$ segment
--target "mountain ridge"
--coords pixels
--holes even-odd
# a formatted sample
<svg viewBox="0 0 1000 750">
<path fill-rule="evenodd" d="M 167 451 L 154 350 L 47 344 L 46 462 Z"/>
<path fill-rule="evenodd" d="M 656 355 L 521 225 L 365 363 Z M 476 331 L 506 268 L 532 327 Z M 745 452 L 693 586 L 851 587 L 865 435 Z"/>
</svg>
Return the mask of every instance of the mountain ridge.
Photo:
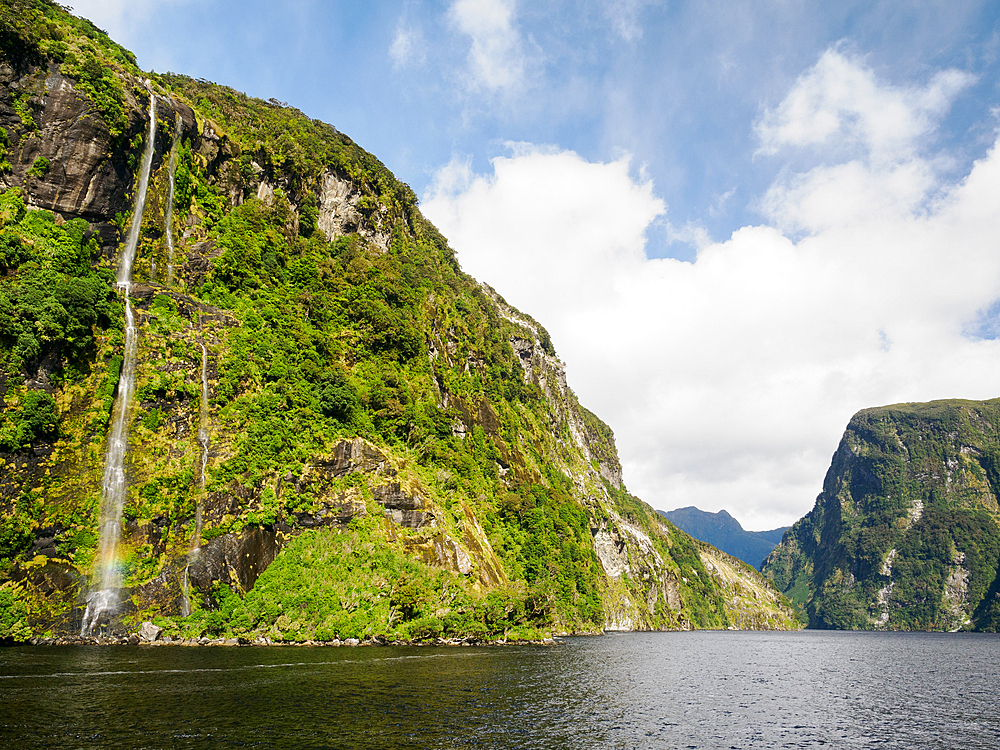
<svg viewBox="0 0 1000 750">
<path fill-rule="evenodd" d="M 735 557 L 742 560 L 759 570 L 765 558 L 781 540 L 783 534 L 789 527 L 781 527 L 772 530 L 756 532 L 744 530 L 741 524 L 724 509 L 714 513 L 703 511 L 692 505 L 670 511 L 657 511 L 677 526 L 697 539 L 706 542 Z"/>
</svg>

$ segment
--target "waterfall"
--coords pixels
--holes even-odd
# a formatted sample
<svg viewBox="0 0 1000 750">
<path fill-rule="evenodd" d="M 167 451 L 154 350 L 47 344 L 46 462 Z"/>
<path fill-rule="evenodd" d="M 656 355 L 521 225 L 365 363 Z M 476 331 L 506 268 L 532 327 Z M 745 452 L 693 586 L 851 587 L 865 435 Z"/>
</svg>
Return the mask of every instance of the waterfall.
<svg viewBox="0 0 1000 750">
<path fill-rule="evenodd" d="M 185 567 L 181 587 L 181 616 L 188 617 L 191 613 L 189 593 L 189 570 L 192 557 L 190 555 L 188 561 Z"/>
<path fill-rule="evenodd" d="M 134 209 L 126 246 L 122 255 L 117 276 L 118 287 L 127 293 L 131 285 L 132 269 L 138 243 L 150 174 L 155 148 L 155 96 L 151 94 L 150 103 L 150 121 L 141 169 L 140 178 L 136 193 Z"/>
<path fill-rule="evenodd" d="M 172 232 L 172 219 L 175 188 L 175 180 L 176 158 L 178 145 L 182 131 L 183 122 L 179 113 L 175 115 L 175 130 L 168 163 L 168 190 L 165 220 L 165 232 L 168 250 L 166 282 L 168 286 L 173 284 L 174 268 L 173 264 L 174 254 L 174 246 Z"/>
<path fill-rule="evenodd" d="M 120 578 L 116 562 L 117 547 L 120 535 L 122 510 L 126 497 L 125 462 L 128 444 L 128 427 L 135 381 L 135 372 L 138 346 L 134 312 L 129 297 L 132 275 L 132 268 L 136 253 L 155 145 L 155 96 L 150 92 L 149 126 L 130 229 L 117 274 L 117 287 L 125 302 L 125 345 L 124 358 L 112 413 L 112 428 L 107 442 L 102 488 L 98 550 L 95 562 L 96 584 L 92 581 L 87 599 L 81 634 L 89 633 L 104 613 L 113 613 L 117 607 Z"/>
<path fill-rule="evenodd" d="M 182 582 L 182 614 L 186 616 L 190 615 L 189 582 L 189 570 L 191 561 L 197 559 L 200 553 L 200 545 L 203 520 L 203 509 L 206 486 L 206 473 L 209 451 L 209 429 L 207 364 L 208 360 L 206 347 L 202 343 L 201 348 L 202 355 L 201 372 L 201 397 L 199 415 L 198 443 L 201 449 L 199 484 L 199 494 L 196 506 L 195 521 L 195 531 Z"/>
</svg>

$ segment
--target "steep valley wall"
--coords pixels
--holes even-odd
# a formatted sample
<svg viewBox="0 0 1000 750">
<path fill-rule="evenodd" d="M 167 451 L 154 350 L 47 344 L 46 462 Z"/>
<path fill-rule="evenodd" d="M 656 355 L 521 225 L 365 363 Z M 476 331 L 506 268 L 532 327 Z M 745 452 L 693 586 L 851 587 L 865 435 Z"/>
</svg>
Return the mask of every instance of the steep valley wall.
<svg viewBox="0 0 1000 750">
<path fill-rule="evenodd" d="M 143 74 L 129 53 L 55 4 L 24 1 L 24 23 L 5 36 L 0 74 L 0 127 L 5 135 L 0 200 L 0 337 L 4 342 L 0 383 L 0 593 L 23 633 L 79 632 L 96 565 L 104 453 L 123 355 L 122 299 L 113 286 L 122 238 L 133 220 L 141 224 L 130 295 L 138 330 L 136 393 L 128 431 L 127 492 L 117 550 L 121 605 L 95 626 L 103 632 L 129 630 L 151 617 L 175 635 L 265 635 L 275 640 L 537 636 L 545 633 L 707 627 L 796 628 L 788 603 L 751 568 L 691 539 L 626 492 L 611 430 L 578 403 L 544 328 L 463 273 L 445 240 L 420 214 L 412 191 L 343 134 L 280 103 L 256 100 L 220 86 L 179 76 Z M 150 95 L 156 98 L 157 124 L 148 202 L 142 215 L 131 215 L 136 173 L 147 127 Z M 164 235 L 173 178 L 171 242 Z"/>
<path fill-rule="evenodd" d="M 810 627 L 825 628 L 914 630 L 997 629 L 1000 612 L 998 565 L 1000 561 L 1000 473 L 1000 400 L 978 401 L 953 400 L 865 409 L 853 417 L 836 452 L 813 510 L 793 526 L 763 564 L 764 572 L 806 611 Z"/>
</svg>

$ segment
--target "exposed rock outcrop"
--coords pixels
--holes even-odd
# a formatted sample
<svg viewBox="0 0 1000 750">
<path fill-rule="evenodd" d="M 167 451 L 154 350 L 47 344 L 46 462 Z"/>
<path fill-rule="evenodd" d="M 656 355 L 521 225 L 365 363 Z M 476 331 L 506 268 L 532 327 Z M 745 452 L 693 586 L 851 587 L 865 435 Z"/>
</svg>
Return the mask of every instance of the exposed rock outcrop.
<svg viewBox="0 0 1000 750">
<path fill-rule="evenodd" d="M 144 621 L 140 627 L 138 634 L 140 642 L 151 643 L 158 640 L 162 632 L 162 628 L 158 627 L 150 621 Z"/>
<path fill-rule="evenodd" d="M 329 241 L 358 231 L 384 252 L 388 249 L 390 234 L 384 227 L 384 217 L 379 213 L 374 217 L 374 222 L 366 218 L 362 213 L 361 208 L 364 197 L 356 185 L 333 170 L 326 170 L 323 175 L 319 195 L 319 216 L 317 225 Z"/>
<path fill-rule="evenodd" d="M 242 592 L 251 590 L 258 577 L 275 558 L 281 549 L 282 537 L 281 532 L 273 529 L 253 528 L 238 534 L 229 533 L 208 541 L 199 551 L 189 555 L 189 579 L 194 588 L 210 593 L 213 581 L 220 581 L 236 586 Z"/>
</svg>

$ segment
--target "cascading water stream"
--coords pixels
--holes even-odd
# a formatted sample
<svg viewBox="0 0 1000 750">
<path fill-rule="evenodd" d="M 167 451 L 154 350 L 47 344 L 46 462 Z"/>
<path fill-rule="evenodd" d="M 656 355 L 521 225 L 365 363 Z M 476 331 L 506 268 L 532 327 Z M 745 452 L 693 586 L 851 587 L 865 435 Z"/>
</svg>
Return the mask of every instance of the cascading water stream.
<svg viewBox="0 0 1000 750">
<path fill-rule="evenodd" d="M 140 174 L 140 180 L 137 189 L 134 209 L 127 242 L 122 255 L 117 276 L 118 288 L 128 292 L 131 286 L 132 270 L 136 253 L 152 164 L 155 148 L 155 97 L 151 93 L 150 106 L 150 121 Z"/>
<path fill-rule="evenodd" d="M 202 343 L 201 394 L 199 421 L 198 442 L 201 449 L 201 459 L 199 481 L 200 491 L 196 506 L 195 521 L 195 532 L 192 542 L 192 546 L 185 569 L 182 584 L 182 614 L 187 617 L 190 613 L 189 582 L 189 570 L 191 561 L 196 560 L 200 553 L 200 536 L 202 528 L 203 509 L 206 486 L 206 471 L 209 452 L 208 408 L 207 351 L 206 347 Z"/>
<path fill-rule="evenodd" d="M 117 278 L 117 287 L 125 302 L 125 340 L 124 355 L 112 417 L 112 427 L 107 444 L 103 477 L 98 550 L 95 565 L 96 579 L 91 581 L 81 634 L 89 633 L 104 613 L 113 613 L 117 607 L 120 580 L 116 556 L 121 527 L 122 510 L 126 497 L 125 461 L 128 447 L 128 429 L 132 398 L 135 386 L 135 372 L 138 346 L 135 319 L 129 296 L 132 274 L 155 147 L 155 97 L 150 91 L 149 129 L 143 157 L 130 230 L 121 258 Z"/>
<path fill-rule="evenodd" d="M 174 247 L 172 231 L 172 219 L 175 188 L 175 175 L 177 150 L 182 130 L 183 121 L 178 113 L 175 120 L 175 130 L 168 165 L 168 191 L 165 216 L 165 231 L 168 253 L 166 282 L 168 286 L 173 284 L 174 278 Z"/>
</svg>

